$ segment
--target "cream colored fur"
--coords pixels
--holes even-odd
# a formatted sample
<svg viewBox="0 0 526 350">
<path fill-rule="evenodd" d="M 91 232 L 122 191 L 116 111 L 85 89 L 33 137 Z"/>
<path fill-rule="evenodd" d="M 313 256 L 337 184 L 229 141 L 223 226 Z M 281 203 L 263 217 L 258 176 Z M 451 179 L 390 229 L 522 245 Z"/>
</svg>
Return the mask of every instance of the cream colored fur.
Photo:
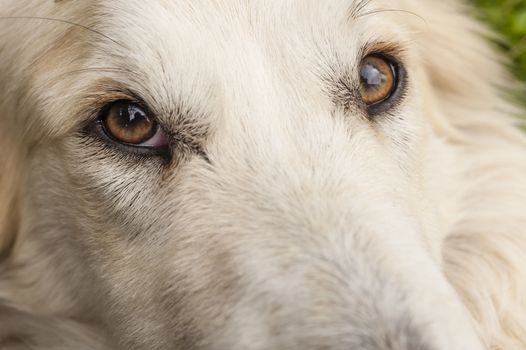
<svg viewBox="0 0 526 350">
<path fill-rule="evenodd" d="M 453 0 L 323 0 L 243 1 L 137 0 L 55 1 L 3 0 L 0 4 L 0 340 L 0 349 L 203 349 L 526 350 L 526 138 L 516 125 L 516 109 L 503 93 L 516 83 L 502 69 L 502 62 L 485 41 L 489 32 L 470 18 L 469 10 Z M 106 101 L 120 88 L 137 93 L 175 135 L 202 135 L 192 140 L 203 148 L 206 158 L 182 148 L 168 166 L 155 158 L 138 158 L 108 147 L 83 131 Z M 331 96 L 336 80 L 355 76 L 363 45 L 396 46 L 408 73 L 406 97 L 392 112 L 369 121 L 357 107 L 341 108 Z"/>
</svg>

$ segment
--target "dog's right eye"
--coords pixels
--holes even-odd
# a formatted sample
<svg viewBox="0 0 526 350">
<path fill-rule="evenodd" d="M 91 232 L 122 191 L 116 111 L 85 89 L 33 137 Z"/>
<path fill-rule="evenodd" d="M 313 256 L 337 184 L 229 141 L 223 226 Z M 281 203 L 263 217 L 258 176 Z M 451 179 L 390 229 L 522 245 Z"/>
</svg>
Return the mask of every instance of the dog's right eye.
<svg viewBox="0 0 526 350">
<path fill-rule="evenodd" d="M 117 101 L 106 108 L 100 120 L 102 130 L 109 139 L 122 145 L 137 148 L 158 149 L 167 147 L 168 143 L 168 138 L 166 134 L 157 122 L 138 104 L 127 101 Z"/>
</svg>

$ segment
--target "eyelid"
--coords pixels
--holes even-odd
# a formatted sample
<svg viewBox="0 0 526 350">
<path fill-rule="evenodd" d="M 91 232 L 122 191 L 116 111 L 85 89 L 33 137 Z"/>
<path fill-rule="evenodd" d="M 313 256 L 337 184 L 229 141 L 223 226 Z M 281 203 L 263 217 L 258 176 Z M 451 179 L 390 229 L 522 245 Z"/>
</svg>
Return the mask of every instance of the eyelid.
<svg viewBox="0 0 526 350">
<path fill-rule="evenodd" d="M 402 64 L 405 59 L 407 54 L 406 49 L 402 46 L 396 43 L 381 41 L 377 42 L 369 42 L 362 46 L 361 55 L 359 55 L 359 61 L 363 60 L 366 57 L 372 55 L 380 55 L 388 58 L 393 60 L 400 64 Z"/>
</svg>

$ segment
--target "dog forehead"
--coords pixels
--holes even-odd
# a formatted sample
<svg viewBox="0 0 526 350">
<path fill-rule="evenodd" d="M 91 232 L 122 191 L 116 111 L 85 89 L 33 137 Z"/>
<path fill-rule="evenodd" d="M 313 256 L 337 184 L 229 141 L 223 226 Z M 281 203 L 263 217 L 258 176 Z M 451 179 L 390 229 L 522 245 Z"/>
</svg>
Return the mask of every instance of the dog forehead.
<svg viewBox="0 0 526 350">
<path fill-rule="evenodd" d="M 81 20 L 99 33 L 96 40 L 87 46 L 89 60 L 76 60 L 84 65 L 81 70 L 110 65 L 114 71 L 89 72 L 82 81 L 88 83 L 84 91 L 96 81 L 108 77 L 127 86 L 150 105 L 165 104 L 157 112 L 162 115 L 172 115 L 173 104 L 169 101 L 185 102 L 187 106 L 219 106 L 208 102 L 211 90 L 246 95 L 244 100 L 254 99 L 253 92 L 258 90 L 265 95 L 262 90 L 275 91 L 277 85 L 297 95 L 296 87 L 301 86 L 302 100 L 308 101 L 320 94 L 320 75 L 341 58 L 344 65 L 354 62 L 363 43 L 390 32 L 371 28 L 371 20 L 359 17 L 379 4 L 374 0 L 330 0 L 321 2 L 313 0 L 293 0 L 262 2 L 235 0 L 229 1 L 152 0 L 147 2 L 136 0 L 100 0 L 85 8 L 91 8 L 86 14 L 93 18 Z M 77 2 L 63 1 L 55 6 L 76 6 Z M 366 31 L 367 38 L 360 37 Z M 288 91 L 281 90 L 282 96 Z"/>
<path fill-rule="evenodd" d="M 150 71 L 146 73 L 159 78 L 168 75 L 184 84 L 193 79 L 194 88 L 218 79 L 210 75 L 229 75 L 239 79 L 255 75 L 257 69 L 280 67 L 289 72 L 300 71 L 295 79 L 301 79 L 306 64 L 319 68 L 337 54 L 351 62 L 357 54 L 363 41 L 359 34 L 366 25 L 363 19 L 359 19 L 359 25 L 355 25 L 360 15 L 374 4 L 372 0 L 330 0 L 321 2 L 316 0 L 291 0 L 268 2 L 261 2 L 241 0 L 225 1 L 156 0 L 147 2 L 135 0 L 129 1 L 118 0 L 114 1 L 101 1 L 98 13 L 103 14 L 97 21 L 99 30 L 123 45 L 116 48 L 113 42 L 107 41 L 100 45 L 107 45 L 101 52 L 119 52 L 126 60 L 126 66 L 135 66 L 139 72 L 146 65 Z M 369 30 L 369 36 L 374 37 L 373 31 Z"/>
<path fill-rule="evenodd" d="M 239 0 L 224 1 L 155 0 L 146 2 L 135 0 L 128 1 L 117 0 L 113 1 L 102 1 L 97 13 L 96 28 L 122 44 L 128 52 L 122 52 L 122 56 L 138 57 L 143 63 L 146 56 L 152 56 L 152 60 L 160 59 L 169 65 L 189 60 L 203 70 L 219 64 L 222 71 L 231 63 L 236 63 L 240 56 L 246 57 L 245 62 L 262 50 L 274 57 L 280 56 L 290 64 L 295 60 L 307 57 L 313 60 L 339 55 L 350 62 L 367 43 L 397 41 L 397 32 L 388 18 L 389 10 L 383 12 L 385 5 L 378 0 L 289 0 L 268 2 Z M 115 43 L 106 42 L 111 46 Z M 109 47 L 110 50 L 120 50 Z"/>
<path fill-rule="evenodd" d="M 232 40 L 244 34 L 253 34 L 261 36 L 272 34 L 274 39 L 287 38 L 290 34 L 300 32 L 302 36 L 308 36 L 351 22 L 370 9 L 374 8 L 376 0 L 330 0 L 326 1 L 308 0 L 291 0 L 266 2 L 241 0 L 225 1 L 155 0 L 147 2 L 136 0 L 118 0 L 114 1 L 100 1 L 101 22 L 110 19 L 112 23 L 103 25 L 108 29 L 123 29 L 119 24 L 126 26 L 122 34 L 145 32 L 157 37 L 187 38 L 217 40 Z"/>
<path fill-rule="evenodd" d="M 307 0 L 258 1 L 236 0 L 226 1 L 222 0 L 208 1 L 174 0 L 154 0 L 146 2 L 138 0 L 99 0 L 97 6 L 112 9 L 122 15 L 138 13 L 144 16 L 152 14 L 160 20 L 175 15 L 178 19 L 189 18 L 204 18 L 211 20 L 223 17 L 230 21 L 243 18 L 252 20 L 265 17 L 274 21 L 282 17 L 289 20 L 295 16 L 315 16 L 321 20 L 326 15 L 334 21 L 335 17 L 347 17 L 351 19 L 356 18 L 368 10 L 380 5 L 379 0 L 329 0 L 325 1 Z"/>
</svg>

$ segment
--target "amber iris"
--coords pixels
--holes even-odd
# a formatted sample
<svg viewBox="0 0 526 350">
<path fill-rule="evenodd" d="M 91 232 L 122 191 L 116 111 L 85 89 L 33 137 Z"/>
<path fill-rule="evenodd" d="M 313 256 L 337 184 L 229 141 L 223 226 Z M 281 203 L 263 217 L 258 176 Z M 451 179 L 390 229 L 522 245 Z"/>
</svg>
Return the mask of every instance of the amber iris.
<svg viewBox="0 0 526 350">
<path fill-rule="evenodd" d="M 380 103 L 388 99 L 392 94 L 396 87 L 396 77 L 394 65 L 388 60 L 379 56 L 367 56 L 362 61 L 360 67 L 360 94 L 364 103 L 369 106 Z"/>
<path fill-rule="evenodd" d="M 103 119 L 104 129 L 109 136 L 119 142 L 135 145 L 138 145 L 145 142 L 153 137 L 157 130 L 157 126 L 155 122 L 150 119 L 145 111 L 139 105 L 126 101 L 123 101 L 112 104 Z"/>
</svg>

